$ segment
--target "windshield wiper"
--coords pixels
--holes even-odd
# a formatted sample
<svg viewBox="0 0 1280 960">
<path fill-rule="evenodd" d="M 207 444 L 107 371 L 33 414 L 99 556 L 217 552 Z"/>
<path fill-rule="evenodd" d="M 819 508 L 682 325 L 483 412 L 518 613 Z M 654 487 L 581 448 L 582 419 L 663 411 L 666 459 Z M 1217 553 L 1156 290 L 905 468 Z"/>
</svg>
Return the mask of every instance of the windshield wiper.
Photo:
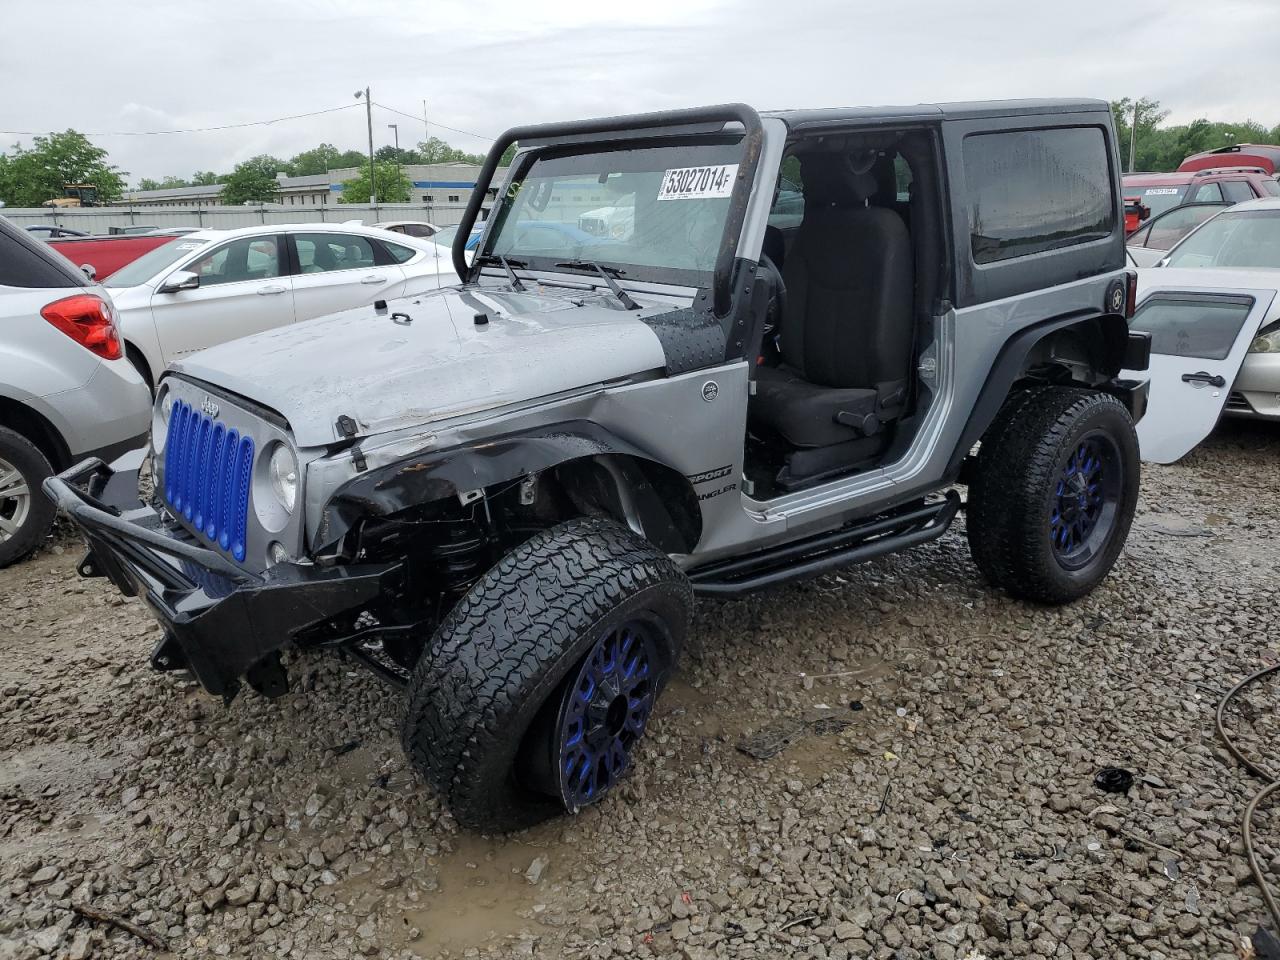
<svg viewBox="0 0 1280 960">
<path fill-rule="evenodd" d="M 625 275 L 625 272 L 617 268 L 603 266 L 593 261 L 582 259 L 574 260 L 556 263 L 555 267 L 592 270 L 598 274 L 627 310 L 641 309 L 640 305 L 624 291 L 613 277 Z"/>
<path fill-rule="evenodd" d="M 524 267 L 528 265 L 523 261 L 517 260 L 511 260 L 500 254 L 487 254 L 479 259 L 481 265 L 496 263 L 502 267 L 508 276 L 514 290 L 521 291 L 525 289 L 523 284 L 512 267 Z"/>
</svg>

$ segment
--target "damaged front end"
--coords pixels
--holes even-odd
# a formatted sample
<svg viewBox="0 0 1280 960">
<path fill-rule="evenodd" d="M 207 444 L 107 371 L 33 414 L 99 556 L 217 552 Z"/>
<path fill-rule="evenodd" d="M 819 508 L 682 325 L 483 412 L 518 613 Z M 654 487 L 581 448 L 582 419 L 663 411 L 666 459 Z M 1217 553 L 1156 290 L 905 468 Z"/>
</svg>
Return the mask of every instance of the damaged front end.
<svg viewBox="0 0 1280 960">
<path fill-rule="evenodd" d="M 323 567 L 289 563 L 277 564 L 260 573 L 250 572 L 201 544 L 179 526 L 165 526 L 156 511 L 146 506 L 124 512 L 98 497 L 111 485 L 112 469 L 92 458 L 44 482 L 44 491 L 79 529 L 89 548 L 78 569 L 83 577 L 106 577 L 126 596 L 141 596 L 165 631 L 151 656 L 152 666 L 160 670 L 189 670 L 207 691 L 229 702 L 239 690 L 242 678 L 264 696 L 278 696 L 287 690 L 287 680 L 278 653 L 298 637 L 334 628 L 389 592 L 400 573 L 399 563 L 378 563 Z"/>
</svg>

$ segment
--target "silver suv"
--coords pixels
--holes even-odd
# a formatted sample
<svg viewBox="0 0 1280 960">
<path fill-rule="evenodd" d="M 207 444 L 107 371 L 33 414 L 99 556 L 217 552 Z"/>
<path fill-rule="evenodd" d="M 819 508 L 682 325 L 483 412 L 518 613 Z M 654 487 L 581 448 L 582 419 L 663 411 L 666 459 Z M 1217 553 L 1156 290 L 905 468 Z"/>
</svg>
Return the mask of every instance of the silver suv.
<svg viewBox="0 0 1280 960">
<path fill-rule="evenodd" d="M 948 529 L 967 489 L 968 537 L 979 568 L 992 583 L 1033 602 L 1066 603 L 1090 591 L 1111 569 L 1129 530 L 1140 479 L 1134 424 L 1146 407 L 1145 369 L 1151 338 L 1128 330 L 1136 279 L 1125 267 L 1122 201 L 1110 109 L 1103 101 L 1042 101 L 767 113 L 736 105 L 512 129 L 490 151 L 452 250 L 462 286 L 334 315 L 181 358 L 159 383 L 153 438 L 156 502 L 118 515 L 90 497 L 108 472 L 89 462 L 46 485 L 89 541 L 81 572 L 145 597 L 165 630 L 151 657 L 157 669 L 189 669 L 209 691 L 230 701 L 243 681 L 269 697 L 289 686 L 280 651 L 288 645 L 342 649 L 408 692 L 402 742 L 414 765 L 471 828 L 508 829 L 598 801 L 622 778 L 684 643 L 694 596 L 732 597 L 935 539 Z M 521 146 L 470 264 L 465 244 L 504 149 Z M 608 229 L 583 230 L 584 214 Z"/>
<path fill-rule="evenodd" d="M 125 451 L 145 446 L 150 419 L 150 397 L 145 385 L 123 356 L 110 297 L 65 258 L 0 217 L 0 568 L 23 557 L 47 534 L 55 513 L 53 504 L 39 494 L 40 484 L 53 473 L 91 456 L 110 462 Z"/>
</svg>

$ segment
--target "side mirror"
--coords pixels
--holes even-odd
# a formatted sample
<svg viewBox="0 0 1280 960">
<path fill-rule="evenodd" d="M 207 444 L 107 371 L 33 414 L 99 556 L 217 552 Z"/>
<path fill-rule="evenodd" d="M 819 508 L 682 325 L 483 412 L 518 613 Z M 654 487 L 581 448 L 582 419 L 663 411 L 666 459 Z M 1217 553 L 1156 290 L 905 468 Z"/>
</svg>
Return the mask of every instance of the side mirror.
<svg viewBox="0 0 1280 960">
<path fill-rule="evenodd" d="M 176 271 L 165 279 L 157 291 L 161 293 L 173 293 L 179 291 L 197 289 L 200 285 L 200 276 L 188 271 Z"/>
<path fill-rule="evenodd" d="M 90 281 L 96 281 L 96 268 L 91 264 L 85 263 L 80 266 L 81 270 Z"/>
<path fill-rule="evenodd" d="M 1152 214 L 1151 208 L 1139 205 L 1139 220 L 1144 221 L 1148 220 Z"/>
</svg>

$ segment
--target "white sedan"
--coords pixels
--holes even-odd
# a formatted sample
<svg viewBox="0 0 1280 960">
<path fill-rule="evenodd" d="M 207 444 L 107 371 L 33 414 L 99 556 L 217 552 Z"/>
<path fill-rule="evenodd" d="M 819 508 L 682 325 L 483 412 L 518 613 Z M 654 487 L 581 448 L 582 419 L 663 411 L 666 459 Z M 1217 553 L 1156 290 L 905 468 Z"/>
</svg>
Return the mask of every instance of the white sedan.
<svg viewBox="0 0 1280 960">
<path fill-rule="evenodd" d="M 152 386 L 162 369 L 177 357 L 258 332 L 386 299 L 415 295 L 457 282 L 448 249 L 426 240 L 357 225 L 313 223 L 192 232 L 155 249 L 112 274 L 103 284 L 110 288 L 128 357 Z"/>
</svg>

